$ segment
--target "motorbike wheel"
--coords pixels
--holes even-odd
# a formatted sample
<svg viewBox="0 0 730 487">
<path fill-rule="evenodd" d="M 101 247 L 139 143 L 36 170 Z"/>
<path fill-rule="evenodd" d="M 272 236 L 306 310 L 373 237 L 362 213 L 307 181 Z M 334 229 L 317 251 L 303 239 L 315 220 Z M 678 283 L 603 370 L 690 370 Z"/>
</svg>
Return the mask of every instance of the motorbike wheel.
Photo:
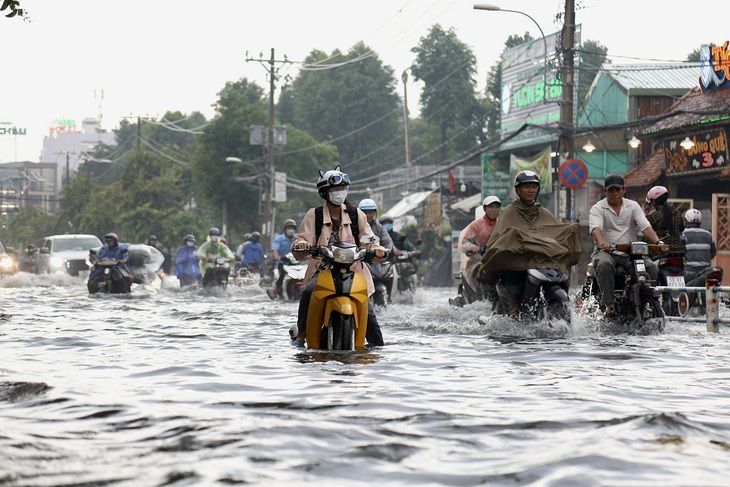
<svg viewBox="0 0 730 487">
<path fill-rule="evenodd" d="M 571 313 L 570 309 L 569 302 L 559 301 L 554 301 L 548 305 L 547 316 L 548 314 L 548 319 L 552 319 L 563 320 L 570 325 L 571 321 Z"/>
<path fill-rule="evenodd" d="M 655 331 L 659 332 L 663 330 L 665 322 L 665 314 L 662 305 L 657 298 L 653 296 L 651 288 L 642 289 L 641 296 L 641 304 L 637 310 L 637 319 L 643 333 L 650 333 Z"/>
<path fill-rule="evenodd" d="M 329 326 L 324 327 L 320 336 L 320 348 L 325 348 L 329 350 L 354 350 L 355 340 L 355 325 L 354 316 L 350 315 L 342 315 L 334 311 L 331 316 Z"/>
</svg>

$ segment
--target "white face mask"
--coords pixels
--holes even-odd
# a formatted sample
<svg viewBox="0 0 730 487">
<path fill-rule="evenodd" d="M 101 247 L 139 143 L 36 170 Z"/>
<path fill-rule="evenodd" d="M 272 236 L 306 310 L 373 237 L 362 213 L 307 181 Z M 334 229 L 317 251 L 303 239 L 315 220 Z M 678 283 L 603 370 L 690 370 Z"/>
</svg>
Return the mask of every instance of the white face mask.
<svg viewBox="0 0 730 487">
<path fill-rule="evenodd" d="M 194 246 L 194 242 L 190 241 L 186 241 L 186 245 L 189 247 L 193 247 Z"/>
<path fill-rule="evenodd" d="M 335 206 L 339 206 L 343 204 L 346 198 L 348 193 L 347 189 L 342 190 L 331 191 L 329 194 L 329 202 Z"/>
<path fill-rule="evenodd" d="M 289 238 L 293 237 L 295 235 L 296 231 L 293 229 L 288 229 L 285 231 L 285 235 Z"/>
<path fill-rule="evenodd" d="M 219 240 L 219 236 L 215 235 L 211 236 L 210 237 L 211 241 L 214 242 L 218 242 Z"/>
</svg>

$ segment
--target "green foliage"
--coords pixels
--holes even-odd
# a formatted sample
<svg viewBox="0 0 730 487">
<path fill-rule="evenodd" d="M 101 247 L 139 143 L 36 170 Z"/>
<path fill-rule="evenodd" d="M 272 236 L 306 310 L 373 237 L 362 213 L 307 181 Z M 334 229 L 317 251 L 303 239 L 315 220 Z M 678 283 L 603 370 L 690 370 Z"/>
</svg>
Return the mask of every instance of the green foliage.
<svg viewBox="0 0 730 487">
<path fill-rule="evenodd" d="M 458 39 L 453 28 L 446 31 L 437 23 L 429 31 L 428 35 L 420 39 L 419 45 L 411 49 L 417 56 L 411 71 L 416 80 L 423 81 L 424 85 L 420 100 L 423 119 L 438 130 L 440 151 L 438 160 L 445 161 L 450 157 L 466 151 L 473 151 L 476 140 L 484 140 L 482 130 L 485 110 L 476 94 L 476 59 L 472 50 Z"/>
<path fill-rule="evenodd" d="M 701 62 L 701 50 L 700 48 L 696 48 L 688 54 L 685 60 L 687 62 Z"/>
<path fill-rule="evenodd" d="M 595 78 L 604 63 L 611 61 L 607 59 L 608 48 L 601 45 L 598 41 L 592 40 L 588 40 L 584 43 L 580 53 L 578 88 L 578 98 L 580 105 L 585 99 Z"/>
<path fill-rule="evenodd" d="M 330 140 L 337 148 L 344 168 L 353 176 L 371 174 L 375 170 L 384 170 L 403 165 L 402 109 L 396 91 L 392 68 L 383 65 L 379 58 L 364 44 L 360 43 L 345 54 L 337 50 L 330 55 L 318 50 L 312 51 L 305 61 L 305 67 L 289 87 L 283 91 L 279 104 L 279 111 L 282 121 L 304 129 L 316 139 L 322 141 Z"/>
<path fill-rule="evenodd" d="M 54 233 L 53 229 L 56 221 L 56 216 L 48 214 L 40 208 L 21 208 L 13 217 L 6 226 L 0 227 L 0 239 L 6 247 L 13 246 L 16 250 L 20 250 L 29 244 L 35 244 L 42 241 L 43 238 Z"/>
<path fill-rule="evenodd" d="M 268 190 L 269 184 L 266 174 L 266 158 L 265 147 L 250 145 L 249 127 L 255 125 L 268 126 L 268 111 L 263 90 L 255 84 L 243 79 L 233 83 L 228 83 L 219 94 L 219 100 L 216 106 L 219 114 L 203 131 L 199 137 L 197 150 L 192 163 L 192 177 L 199 197 L 197 201 L 213 221 L 222 221 L 222 210 L 225 203 L 228 216 L 229 234 L 234 236 L 234 240 L 240 239 L 244 233 L 261 228 L 262 198 Z M 299 190 L 290 185 L 287 189 L 287 203 L 276 203 L 277 223 L 293 217 L 303 208 L 308 209 L 311 201 L 318 197 L 310 190 L 314 190 L 319 167 L 335 166 L 337 158 L 337 150 L 333 145 L 322 144 L 307 133 L 287 124 L 287 145 L 275 148 L 274 163 L 276 172 L 286 172 L 289 180 L 308 190 Z M 226 163 L 227 157 L 238 157 L 243 163 Z"/>
</svg>

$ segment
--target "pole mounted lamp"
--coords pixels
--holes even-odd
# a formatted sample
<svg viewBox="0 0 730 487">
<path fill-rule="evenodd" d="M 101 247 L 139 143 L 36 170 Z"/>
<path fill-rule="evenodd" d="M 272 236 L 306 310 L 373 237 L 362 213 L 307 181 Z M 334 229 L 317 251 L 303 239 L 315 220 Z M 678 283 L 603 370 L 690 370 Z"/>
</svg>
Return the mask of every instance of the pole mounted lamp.
<svg viewBox="0 0 730 487">
<path fill-rule="evenodd" d="M 548 55 L 547 42 L 543 30 L 537 21 L 530 15 L 522 11 L 516 10 L 504 9 L 496 5 L 483 3 L 473 4 L 473 9 L 478 10 L 507 12 L 520 14 L 527 17 L 535 24 L 539 31 L 544 45 L 545 83 L 547 83 Z M 545 101 L 545 97 L 543 97 L 543 101 Z"/>
<path fill-rule="evenodd" d="M 631 139 L 628 142 L 628 144 L 631 148 L 636 149 L 637 149 L 641 142 L 640 141 L 634 134 Z"/>
<path fill-rule="evenodd" d="M 590 139 L 583 145 L 583 149 L 587 152 L 590 153 L 594 151 L 596 148 L 592 143 Z"/>
</svg>

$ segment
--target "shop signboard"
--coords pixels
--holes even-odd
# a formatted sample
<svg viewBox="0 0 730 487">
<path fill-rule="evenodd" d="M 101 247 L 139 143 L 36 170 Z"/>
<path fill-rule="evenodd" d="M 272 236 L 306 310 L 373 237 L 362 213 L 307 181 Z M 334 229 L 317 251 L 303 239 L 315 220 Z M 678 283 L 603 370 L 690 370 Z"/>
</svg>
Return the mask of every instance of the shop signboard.
<svg viewBox="0 0 730 487">
<path fill-rule="evenodd" d="M 501 150 L 530 146 L 555 140 L 556 133 L 532 126 L 557 126 L 560 120 L 563 82 L 560 77 L 558 63 L 555 59 L 555 52 L 562 50 L 560 33 L 554 33 L 539 39 L 532 40 L 507 50 L 502 54 L 501 95 L 501 132 L 504 142 L 500 145 Z M 576 46 L 580 44 L 581 26 L 577 25 L 575 35 Z M 530 125 L 519 133 L 514 134 L 526 124 Z"/>
<path fill-rule="evenodd" d="M 717 171 L 724 169 L 728 163 L 727 137 L 724 128 L 688 136 L 695 144 L 687 150 L 679 144 L 687 135 L 679 135 L 663 140 L 663 146 L 667 176 L 678 176 Z"/>
<path fill-rule="evenodd" d="M 699 86 L 703 92 L 715 89 L 730 87 L 730 41 L 726 41 L 722 46 L 713 45 L 703 46 L 700 50 L 701 69 L 699 80 Z"/>
</svg>

